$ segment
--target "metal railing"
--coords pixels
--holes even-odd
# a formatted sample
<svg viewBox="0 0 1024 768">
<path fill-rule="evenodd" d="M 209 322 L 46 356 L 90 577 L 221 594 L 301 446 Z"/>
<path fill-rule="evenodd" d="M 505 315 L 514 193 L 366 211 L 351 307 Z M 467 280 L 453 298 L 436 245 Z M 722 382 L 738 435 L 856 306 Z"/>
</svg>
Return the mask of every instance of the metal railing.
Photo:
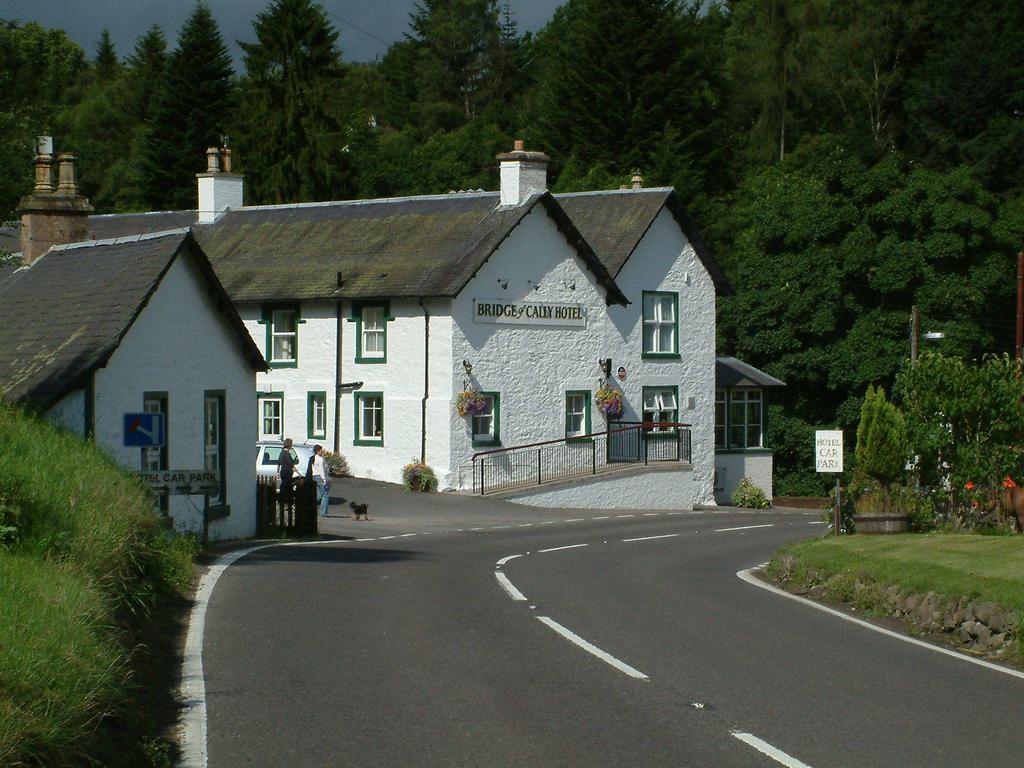
<svg viewBox="0 0 1024 768">
<path fill-rule="evenodd" d="M 689 462 L 691 458 L 691 425 L 673 422 L 621 422 L 613 429 L 581 437 L 571 437 L 511 447 L 478 452 L 472 455 L 473 493 L 481 494 L 538 485 L 551 481 L 594 475 L 611 467 L 659 462 Z"/>
</svg>

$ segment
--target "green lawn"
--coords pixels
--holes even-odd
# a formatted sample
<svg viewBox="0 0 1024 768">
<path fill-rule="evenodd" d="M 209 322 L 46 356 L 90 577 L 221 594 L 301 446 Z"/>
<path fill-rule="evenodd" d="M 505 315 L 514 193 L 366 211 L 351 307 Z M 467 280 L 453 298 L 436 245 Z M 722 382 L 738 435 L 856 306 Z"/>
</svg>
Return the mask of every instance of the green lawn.
<svg viewBox="0 0 1024 768">
<path fill-rule="evenodd" d="M 830 573 L 848 572 L 857 575 L 866 575 L 882 585 L 895 584 L 923 593 L 932 591 L 950 598 L 966 597 L 995 602 L 1006 608 L 1024 610 L 1024 536 L 989 536 L 935 533 L 882 536 L 852 536 L 815 540 L 788 546 L 778 553 L 794 555 L 802 567 L 820 569 Z"/>
</svg>

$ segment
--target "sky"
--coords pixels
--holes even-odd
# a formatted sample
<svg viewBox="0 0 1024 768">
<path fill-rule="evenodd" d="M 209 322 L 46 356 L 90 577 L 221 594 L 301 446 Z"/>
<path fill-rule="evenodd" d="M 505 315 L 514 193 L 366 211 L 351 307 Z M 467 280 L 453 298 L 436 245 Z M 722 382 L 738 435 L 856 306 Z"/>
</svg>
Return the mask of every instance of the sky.
<svg viewBox="0 0 1024 768">
<path fill-rule="evenodd" d="M 102 29 L 109 29 L 117 54 L 123 59 L 134 47 L 136 39 L 155 23 L 162 28 L 172 49 L 182 25 L 194 6 L 192 0 L 0 0 L 0 20 L 35 21 L 47 27 L 61 28 L 92 57 Z M 403 38 L 408 29 L 409 15 L 416 5 L 416 0 L 319 0 L 339 34 L 338 43 L 346 61 L 370 61 L 383 54 L 390 44 Z M 241 69 L 241 53 L 236 41 L 254 41 L 252 19 L 269 5 L 269 0 L 207 0 L 238 68 Z M 520 31 L 536 31 L 546 23 L 563 0 L 510 0 Z"/>
</svg>

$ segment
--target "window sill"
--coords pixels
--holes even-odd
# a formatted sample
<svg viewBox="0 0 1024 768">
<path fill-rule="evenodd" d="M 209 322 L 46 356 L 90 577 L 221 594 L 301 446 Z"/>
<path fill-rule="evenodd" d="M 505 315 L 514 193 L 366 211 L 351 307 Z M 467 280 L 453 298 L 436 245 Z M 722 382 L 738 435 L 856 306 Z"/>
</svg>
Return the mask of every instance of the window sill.
<svg viewBox="0 0 1024 768">
<path fill-rule="evenodd" d="M 735 447 L 729 448 L 715 447 L 715 454 L 736 454 L 759 455 L 770 455 L 774 453 L 773 449 L 761 447 L 749 448 L 739 448 Z"/>
<path fill-rule="evenodd" d="M 593 437 L 586 435 L 582 435 L 578 436 L 566 436 L 565 439 L 566 443 L 578 444 L 579 443 L 593 443 L 594 441 Z"/>
<path fill-rule="evenodd" d="M 318 433 L 316 434 L 307 434 L 307 440 L 326 440 L 326 433 Z"/>
<path fill-rule="evenodd" d="M 283 362 L 285 361 L 268 361 L 268 365 L 270 369 L 294 369 L 299 367 L 297 361 Z"/>
<path fill-rule="evenodd" d="M 354 364 L 386 364 L 387 361 L 386 356 L 382 357 L 360 357 L 358 356 L 354 358 Z"/>
<path fill-rule="evenodd" d="M 360 439 L 356 439 L 352 442 L 354 446 L 375 447 L 383 447 L 384 443 L 383 437 L 378 440 Z"/>
<path fill-rule="evenodd" d="M 678 353 L 667 353 L 643 352 L 640 359 L 663 360 L 681 360 L 681 355 Z"/>
<path fill-rule="evenodd" d="M 490 448 L 501 447 L 501 443 L 500 439 L 481 440 L 473 439 L 471 443 L 471 447 L 476 448 Z"/>
</svg>

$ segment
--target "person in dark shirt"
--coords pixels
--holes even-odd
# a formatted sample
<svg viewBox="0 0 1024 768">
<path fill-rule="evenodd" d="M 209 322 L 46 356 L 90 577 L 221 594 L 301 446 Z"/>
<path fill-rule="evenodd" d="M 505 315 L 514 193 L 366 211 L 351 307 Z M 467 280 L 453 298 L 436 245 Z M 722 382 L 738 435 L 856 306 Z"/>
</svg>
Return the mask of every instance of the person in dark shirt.
<svg viewBox="0 0 1024 768">
<path fill-rule="evenodd" d="M 292 451 L 293 440 L 290 437 L 284 440 L 283 448 L 279 456 L 277 466 L 277 471 L 280 482 L 280 488 L 283 496 L 288 497 L 292 496 L 293 486 L 293 480 L 299 475 L 296 465 L 296 457 Z"/>
</svg>

